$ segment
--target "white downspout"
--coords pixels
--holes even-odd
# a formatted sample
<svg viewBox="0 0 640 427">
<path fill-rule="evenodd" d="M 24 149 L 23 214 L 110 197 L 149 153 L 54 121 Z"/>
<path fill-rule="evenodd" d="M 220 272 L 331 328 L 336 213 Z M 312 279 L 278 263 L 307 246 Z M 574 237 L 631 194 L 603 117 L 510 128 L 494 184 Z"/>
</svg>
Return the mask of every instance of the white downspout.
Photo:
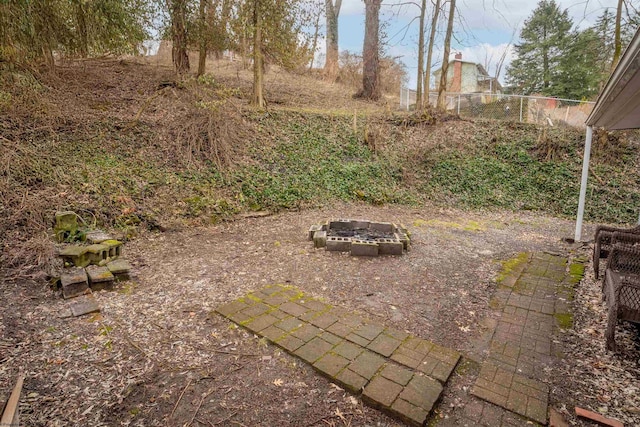
<svg viewBox="0 0 640 427">
<path fill-rule="evenodd" d="M 584 215 L 585 202 L 589 167 L 591 146 L 593 131 L 592 126 L 587 126 L 585 139 L 585 143 L 580 191 L 578 209 L 575 232 L 575 241 L 577 242 L 581 241 L 582 235 L 582 227 Z"/>
</svg>

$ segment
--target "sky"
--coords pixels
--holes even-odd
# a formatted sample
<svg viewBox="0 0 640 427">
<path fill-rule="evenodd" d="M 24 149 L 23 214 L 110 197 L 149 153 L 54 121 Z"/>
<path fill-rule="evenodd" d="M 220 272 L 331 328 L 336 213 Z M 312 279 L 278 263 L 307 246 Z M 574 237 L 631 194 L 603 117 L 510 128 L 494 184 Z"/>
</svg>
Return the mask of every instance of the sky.
<svg viewBox="0 0 640 427">
<path fill-rule="evenodd" d="M 505 62 L 498 80 L 504 84 L 504 75 L 508 64 L 513 58 L 512 44 L 518 42 L 520 31 L 524 22 L 532 13 L 538 2 L 534 0 L 458 0 L 456 4 L 459 14 L 454 25 L 454 32 L 451 48 L 451 60 L 456 52 L 461 52 L 464 60 L 482 64 L 493 76 L 497 62 L 506 49 L 507 51 Z M 381 21 L 387 36 L 386 51 L 388 55 L 399 58 L 405 65 L 409 74 L 409 87 L 415 88 L 417 69 L 417 56 L 419 0 L 383 0 L 381 12 Z M 346 50 L 361 53 L 364 34 L 364 2 L 360 0 L 343 0 L 339 18 L 339 47 L 341 51 Z M 608 7 L 614 13 L 617 1 L 613 0 L 556 0 L 561 9 L 566 9 L 578 28 L 585 28 L 594 24 L 598 16 Z M 432 71 L 441 66 L 443 53 L 444 26 L 438 32 L 434 54 L 435 65 Z M 323 66 L 325 46 L 323 40 L 316 56 L 316 66 Z M 432 1 L 427 1 L 428 8 Z"/>
</svg>

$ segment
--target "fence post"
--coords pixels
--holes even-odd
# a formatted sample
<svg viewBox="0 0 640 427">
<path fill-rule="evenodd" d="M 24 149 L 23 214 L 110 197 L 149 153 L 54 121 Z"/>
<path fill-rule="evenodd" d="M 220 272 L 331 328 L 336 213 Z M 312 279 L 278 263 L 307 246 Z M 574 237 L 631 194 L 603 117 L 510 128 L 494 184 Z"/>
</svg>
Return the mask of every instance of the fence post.
<svg viewBox="0 0 640 427">
<path fill-rule="evenodd" d="M 523 97 L 521 97 L 520 100 L 520 122 L 523 122 Z"/>
<path fill-rule="evenodd" d="M 457 105 L 457 114 L 460 115 L 460 108 L 461 100 L 461 96 L 462 95 L 458 94 Z"/>
</svg>

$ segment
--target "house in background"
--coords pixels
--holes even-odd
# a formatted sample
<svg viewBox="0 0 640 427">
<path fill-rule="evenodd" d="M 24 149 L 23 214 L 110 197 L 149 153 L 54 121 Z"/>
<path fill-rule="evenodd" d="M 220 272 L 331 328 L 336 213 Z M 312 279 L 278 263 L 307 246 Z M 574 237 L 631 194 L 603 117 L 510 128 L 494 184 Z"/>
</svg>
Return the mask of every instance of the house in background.
<svg viewBox="0 0 640 427">
<path fill-rule="evenodd" d="M 447 92 L 462 93 L 485 93 L 498 94 L 502 93 L 502 86 L 495 77 L 490 76 L 482 65 L 472 62 L 462 61 L 462 53 L 456 53 L 454 60 L 449 62 L 447 77 Z M 434 74 L 436 84 L 439 84 L 440 78 L 441 70 L 437 70 Z"/>
</svg>

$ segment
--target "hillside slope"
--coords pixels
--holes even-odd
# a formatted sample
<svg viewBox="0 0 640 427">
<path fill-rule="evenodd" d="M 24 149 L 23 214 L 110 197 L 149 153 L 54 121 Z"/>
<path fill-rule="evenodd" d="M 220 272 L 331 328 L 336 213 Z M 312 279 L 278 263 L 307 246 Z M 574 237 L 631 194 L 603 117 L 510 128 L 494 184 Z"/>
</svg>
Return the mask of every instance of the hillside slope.
<svg viewBox="0 0 640 427">
<path fill-rule="evenodd" d="M 577 203 L 583 132 L 571 129 L 541 129 L 525 124 L 465 121 L 450 117 L 404 116 L 387 112 L 389 105 L 372 105 L 350 99 L 350 91 L 321 81 L 310 95 L 311 78 L 272 72 L 267 82 L 273 101 L 267 112 L 256 112 L 247 105 L 249 74 L 244 72 L 213 74 L 177 81 L 170 68 L 129 61 L 92 61 L 57 69 L 56 74 L 34 77 L 28 73 L 2 73 L 0 83 L 0 124 L 2 168 L 0 178 L 0 224 L 4 265 L 21 276 L 42 270 L 52 252 L 50 228 L 55 210 L 75 210 L 92 226 L 115 227 L 131 237 L 139 227 L 166 229 L 191 224 L 215 223 L 245 211 L 273 211 L 331 204 L 333 200 L 412 204 L 429 203 L 475 209 L 533 210 L 566 217 L 573 216 Z M 601 135 L 595 146 L 587 219 L 617 223 L 634 221 L 639 200 L 635 135 Z"/>
</svg>

